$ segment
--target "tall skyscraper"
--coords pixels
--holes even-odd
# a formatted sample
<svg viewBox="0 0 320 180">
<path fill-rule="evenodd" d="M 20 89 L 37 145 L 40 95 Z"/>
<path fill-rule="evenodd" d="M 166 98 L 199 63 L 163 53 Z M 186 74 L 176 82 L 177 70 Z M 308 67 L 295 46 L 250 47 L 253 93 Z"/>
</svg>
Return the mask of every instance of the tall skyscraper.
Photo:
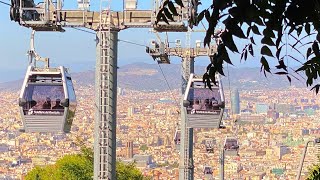
<svg viewBox="0 0 320 180">
<path fill-rule="evenodd" d="M 133 158 L 133 142 L 132 141 L 128 141 L 126 144 L 126 148 L 127 152 L 126 154 L 128 159 Z"/>
<path fill-rule="evenodd" d="M 240 100 L 239 93 L 238 89 L 234 89 L 236 90 L 233 90 L 231 98 L 231 105 L 232 113 L 235 114 L 240 114 Z"/>
</svg>

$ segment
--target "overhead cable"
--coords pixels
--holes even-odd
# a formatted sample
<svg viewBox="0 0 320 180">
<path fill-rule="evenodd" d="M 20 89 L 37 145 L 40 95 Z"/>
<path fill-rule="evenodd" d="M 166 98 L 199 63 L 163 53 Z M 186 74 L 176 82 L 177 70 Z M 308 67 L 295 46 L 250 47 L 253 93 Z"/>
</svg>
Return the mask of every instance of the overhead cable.
<svg viewBox="0 0 320 180">
<path fill-rule="evenodd" d="M 0 3 L 10 6 L 13 6 L 10 4 L 0 0 Z"/>
<path fill-rule="evenodd" d="M 171 93 L 170 93 L 176 104 L 179 110 L 179 107 L 180 109 L 179 104 L 177 100 L 173 94 L 172 88 L 171 88 L 167 79 L 159 63 L 158 65 L 161 72 L 168 87 Z"/>
</svg>

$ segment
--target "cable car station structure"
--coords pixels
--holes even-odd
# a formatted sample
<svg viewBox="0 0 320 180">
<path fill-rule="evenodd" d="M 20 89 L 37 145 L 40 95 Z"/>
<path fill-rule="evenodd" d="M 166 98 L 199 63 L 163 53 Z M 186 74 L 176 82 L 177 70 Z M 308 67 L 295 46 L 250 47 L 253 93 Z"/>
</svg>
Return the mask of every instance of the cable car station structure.
<svg viewBox="0 0 320 180">
<path fill-rule="evenodd" d="M 168 24 L 162 22 L 156 23 L 156 17 L 162 4 L 160 0 L 153 0 L 153 10 L 136 10 L 137 0 L 125 0 L 123 11 L 115 12 L 111 10 L 111 0 L 100 0 L 100 12 L 89 11 L 89 6 L 90 0 L 78 0 L 78 4 L 79 10 L 67 10 L 63 9 L 63 0 L 46 0 L 37 4 L 32 0 L 11 0 L 10 17 L 12 21 L 16 21 L 20 25 L 38 31 L 52 31 L 65 32 L 64 28 L 87 28 L 95 31 L 97 39 L 96 44 L 95 102 L 94 157 L 94 179 L 108 179 L 112 180 L 116 179 L 115 164 L 116 166 L 116 133 L 117 75 L 118 33 L 122 30 L 129 28 L 152 28 L 158 32 L 187 32 L 185 49 L 180 47 L 173 49 L 166 47 L 161 49 L 153 48 L 149 49 L 148 53 L 160 63 L 170 63 L 168 56 L 177 56 L 182 57 L 182 95 L 184 95 L 190 75 L 194 72 L 194 58 L 200 56 L 211 56 L 216 52 L 216 47 L 212 46 L 208 48 L 191 48 L 190 41 L 191 31 L 187 23 L 191 14 L 194 10 L 191 4 L 191 0 L 182 0 L 184 7 L 176 6 L 180 16 L 174 16 L 175 21 Z M 181 137 L 179 171 L 179 180 L 187 179 L 192 180 L 194 172 L 193 159 L 193 128 L 188 128 L 186 122 L 187 112 L 181 101 Z"/>
</svg>

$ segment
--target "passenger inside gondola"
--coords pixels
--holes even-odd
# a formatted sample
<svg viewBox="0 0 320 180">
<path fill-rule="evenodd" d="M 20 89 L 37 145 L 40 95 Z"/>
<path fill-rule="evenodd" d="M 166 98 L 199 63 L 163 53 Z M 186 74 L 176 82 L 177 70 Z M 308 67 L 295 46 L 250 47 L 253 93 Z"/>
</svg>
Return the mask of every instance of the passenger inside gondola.
<svg viewBox="0 0 320 180">
<path fill-rule="evenodd" d="M 205 167 L 204 170 L 204 174 L 212 174 L 213 173 L 210 167 Z"/>
<path fill-rule="evenodd" d="M 201 100 L 197 99 L 194 101 L 193 108 L 195 110 L 200 110 L 201 108 L 200 101 Z"/>
<path fill-rule="evenodd" d="M 60 99 L 56 99 L 56 102 L 55 106 L 52 107 L 52 109 L 64 109 L 64 107 L 60 105 L 60 101 L 61 103 Z"/>
<path fill-rule="evenodd" d="M 219 110 L 219 106 L 218 101 L 214 98 L 216 97 L 212 97 L 211 100 L 212 109 L 215 110 Z"/>
<path fill-rule="evenodd" d="M 42 109 L 51 109 L 51 99 L 48 97 L 47 97 L 43 105 L 42 104 Z"/>
<path fill-rule="evenodd" d="M 236 139 L 230 139 L 226 142 L 225 147 L 225 149 L 228 150 L 237 150 L 239 147 Z"/>
<path fill-rule="evenodd" d="M 179 145 L 180 143 L 180 138 L 176 138 L 174 139 L 175 143 L 175 144 Z"/>
</svg>

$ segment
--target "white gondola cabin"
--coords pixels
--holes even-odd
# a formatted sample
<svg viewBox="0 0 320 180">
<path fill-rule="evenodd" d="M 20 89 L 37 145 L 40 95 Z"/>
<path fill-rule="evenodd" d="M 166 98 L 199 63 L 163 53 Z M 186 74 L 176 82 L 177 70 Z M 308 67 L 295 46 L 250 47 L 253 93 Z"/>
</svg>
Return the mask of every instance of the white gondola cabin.
<svg viewBox="0 0 320 180">
<path fill-rule="evenodd" d="M 208 87 L 207 88 L 203 82 L 202 76 L 197 78 L 194 74 L 191 74 L 189 79 L 185 93 L 184 98 L 183 104 L 186 109 L 187 115 L 187 126 L 190 128 L 221 128 L 223 115 L 224 111 L 225 102 L 223 89 L 221 80 L 219 75 L 216 73 L 216 81 L 217 79 L 216 85 L 211 82 L 212 87 L 211 91 Z"/>
<path fill-rule="evenodd" d="M 204 166 L 203 171 L 204 175 L 211 174 L 213 174 L 213 171 L 211 166 Z"/>
<path fill-rule="evenodd" d="M 208 153 L 214 153 L 214 151 L 215 139 L 206 139 L 205 142 L 205 148 Z"/>
<path fill-rule="evenodd" d="M 214 179 L 213 176 L 213 170 L 211 166 L 204 166 L 203 171 L 204 175 L 204 179 L 209 180 L 213 180 Z"/>
<path fill-rule="evenodd" d="M 70 132 L 76 108 L 76 98 L 71 77 L 66 68 L 61 66 L 58 68 L 37 68 L 30 65 L 27 70 L 27 71 L 20 94 L 19 101 L 20 110 L 24 127 L 23 131 L 28 132 L 63 132 L 67 133 Z"/>
<path fill-rule="evenodd" d="M 239 146 L 239 144 L 237 138 L 233 137 L 227 137 L 225 140 L 224 147 L 225 155 L 230 156 L 238 156 Z"/>
<path fill-rule="evenodd" d="M 177 129 L 175 133 L 174 140 L 176 150 L 179 151 L 180 150 L 181 136 L 181 130 Z"/>
</svg>

